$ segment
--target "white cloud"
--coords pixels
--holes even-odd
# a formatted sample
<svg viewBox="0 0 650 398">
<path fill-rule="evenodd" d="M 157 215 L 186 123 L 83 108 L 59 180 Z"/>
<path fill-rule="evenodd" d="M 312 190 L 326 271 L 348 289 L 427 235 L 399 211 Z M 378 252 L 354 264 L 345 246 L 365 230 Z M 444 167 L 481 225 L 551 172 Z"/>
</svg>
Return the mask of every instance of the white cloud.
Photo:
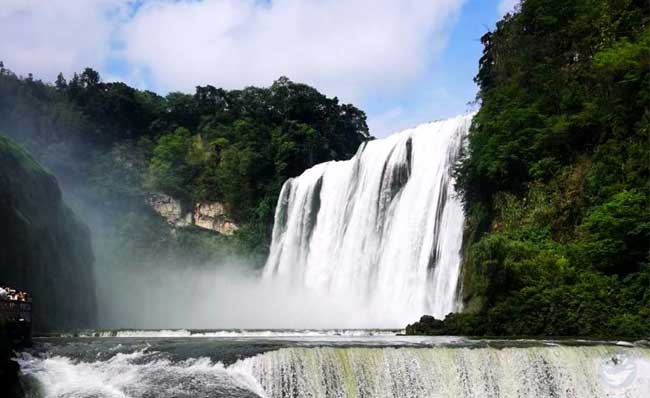
<svg viewBox="0 0 650 398">
<path fill-rule="evenodd" d="M 513 11 L 515 8 L 520 2 L 520 0 L 501 0 L 498 6 L 498 11 L 500 16 L 503 16 L 509 12 Z"/>
<path fill-rule="evenodd" d="M 227 88 L 239 88 L 249 85 L 268 85 L 281 75 L 310 84 L 329 95 L 337 95 L 344 101 L 357 103 L 372 97 L 394 98 L 417 85 L 446 44 L 446 38 L 465 0 L 97 0 L 0 0 L 0 59 L 11 69 L 21 74 L 32 72 L 37 77 L 52 81 L 60 71 L 68 76 L 88 65 L 99 70 L 106 80 L 124 80 L 134 85 L 164 91 L 173 90 L 192 91 L 195 85 L 210 84 Z M 412 120 L 408 112 L 402 111 L 401 116 L 390 112 L 382 116 L 375 124 L 386 129 L 403 125 L 401 119 Z"/>
<path fill-rule="evenodd" d="M 1 0 L 0 15 L 0 57 L 10 69 L 23 74 L 31 72 L 37 77 L 52 81 L 58 72 L 69 74 L 86 66 L 102 67 L 109 55 L 111 35 L 125 8 L 126 1 L 96 0 Z"/>
<path fill-rule="evenodd" d="M 168 89 L 191 90 L 194 85 L 209 83 L 230 88 L 252 85 L 267 85 L 281 75 L 313 85 L 331 95 L 335 94 L 347 100 L 354 100 L 372 91 L 395 88 L 413 81 L 423 72 L 434 55 L 444 46 L 448 29 L 460 8 L 462 0 L 327 0 L 277 0 L 265 5 L 253 0 L 205 0 L 188 2 L 161 1 L 145 4 L 122 31 L 126 47 L 122 55 L 132 64 L 147 69 L 155 81 Z"/>
</svg>

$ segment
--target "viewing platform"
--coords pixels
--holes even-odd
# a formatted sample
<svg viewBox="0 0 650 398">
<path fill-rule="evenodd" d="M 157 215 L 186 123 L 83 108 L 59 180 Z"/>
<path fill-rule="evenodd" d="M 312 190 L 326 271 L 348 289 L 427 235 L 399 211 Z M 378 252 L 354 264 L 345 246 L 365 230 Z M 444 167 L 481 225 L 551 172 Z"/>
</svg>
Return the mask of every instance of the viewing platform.
<svg viewBox="0 0 650 398">
<path fill-rule="evenodd" d="M 4 328 L 13 342 L 19 344 L 30 344 L 32 333 L 32 299 L 28 293 L 5 287 L 0 287 L 0 325 Z"/>
</svg>

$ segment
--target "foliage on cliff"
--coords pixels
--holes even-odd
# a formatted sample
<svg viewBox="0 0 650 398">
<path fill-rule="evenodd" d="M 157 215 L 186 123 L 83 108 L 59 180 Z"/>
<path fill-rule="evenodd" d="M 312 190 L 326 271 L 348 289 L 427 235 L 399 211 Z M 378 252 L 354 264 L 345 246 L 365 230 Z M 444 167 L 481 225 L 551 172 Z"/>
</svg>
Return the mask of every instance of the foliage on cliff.
<svg viewBox="0 0 650 398">
<path fill-rule="evenodd" d="M 143 205 L 144 192 L 163 192 L 182 200 L 186 207 L 197 201 L 223 201 L 229 214 L 243 228 L 228 245 L 248 252 L 252 250 L 263 253 L 269 237 L 274 207 L 282 182 L 318 162 L 351 157 L 361 142 L 369 138 L 364 113 L 351 105 L 340 104 L 337 98 L 327 98 L 312 87 L 282 77 L 267 88 L 252 87 L 229 91 L 209 86 L 197 87 L 194 94 L 170 93 L 163 97 L 149 91 L 137 90 L 123 83 L 104 83 L 96 71 L 88 68 L 68 81 L 61 75 L 53 86 L 30 77 L 19 77 L 0 65 L 0 127 L 26 147 L 55 173 L 91 225 L 115 226 L 109 234 L 118 238 L 128 224 L 132 239 L 149 241 L 150 245 L 181 250 L 207 251 L 225 242 L 223 238 L 199 234 L 186 241 L 157 221 Z M 188 248 L 185 244 L 195 245 L 197 240 L 202 242 L 200 247 Z M 96 206 L 100 211 L 83 211 Z"/>
<path fill-rule="evenodd" d="M 648 262 L 650 239 L 650 54 L 649 3 L 644 0 L 524 0 L 516 13 L 505 16 L 493 31 L 483 36 L 484 51 L 476 81 L 481 89 L 478 96 L 481 106 L 470 131 L 467 154 L 458 166 L 458 182 L 464 194 L 468 223 L 462 294 L 470 314 L 452 315 L 443 324 L 429 319 L 410 327 L 412 332 L 507 335 L 597 335 L 650 336 L 650 266 Z"/>
<path fill-rule="evenodd" d="M 95 297 L 93 271 L 93 257 L 88 229 L 63 202 L 61 192 L 54 176 L 40 166 L 24 150 L 0 134 L 0 221 L 0 284 L 28 291 L 34 299 L 33 325 L 36 330 L 44 331 L 59 328 L 89 327 L 95 324 Z"/>
</svg>

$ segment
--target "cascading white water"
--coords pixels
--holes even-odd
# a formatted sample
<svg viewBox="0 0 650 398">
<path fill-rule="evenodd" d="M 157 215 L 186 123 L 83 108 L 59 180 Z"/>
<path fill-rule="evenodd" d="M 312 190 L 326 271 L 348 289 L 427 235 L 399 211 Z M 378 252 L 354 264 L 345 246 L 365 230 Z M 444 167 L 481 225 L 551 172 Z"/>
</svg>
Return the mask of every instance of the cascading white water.
<svg viewBox="0 0 650 398">
<path fill-rule="evenodd" d="M 38 383 L 29 390 L 27 396 L 79 398 L 144 398 L 149 397 L 170 398 L 211 397 L 264 398 L 305 397 L 322 398 L 386 398 L 399 397 L 422 398 L 428 397 L 445 398 L 471 397 L 476 398 L 645 398 L 650 396 L 650 349 L 639 346 L 625 347 L 611 345 L 583 346 L 563 345 L 501 348 L 449 346 L 435 347 L 378 347 L 294 346 L 261 353 L 228 365 L 209 359 L 220 346 L 213 340 L 204 352 L 206 357 L 175 359 L 168 353 L 181 350 L 187 343 L 172 342 L 173 349 L 160 351 L 148 347 L 133 352 L 109 353 L 121 347 L 113 347 L 82 360 L 54 354 L 39 357 L 23 354 L 18 358 L 28 386 Z M 63 351 L 68 354 L 89 348 L 85 343 L 65 347 Z M 194 353 L 201 353 L 196 346 L 190 346 Z M 231 351 L 233 342 L 224 343 Z"/>
<path fill-rule="evenodd" d="M 355 156 L 348 161 L 330 162 L 317 165 L 285 183 L 277 204 L 270 255 L 264 270 L 264 277 L 288 279 L 291 284 L 325 296 L 343 299 L 373 326 L 402 326 L 426 313 L 439 318 L 458 309 L 456 299 L 464 218 L 461 204 L 455 194 L 451 170 L 473 115 L 468 115 L 421 125 L 383 139 L 369 142 L 361 146 Z"/>
<path fill-rule="evenodd" d="M 614 397 L 641 398 L 650 393 L 650 351 L 646 349 L 632 349 L 624 351 L 617 347 L 607 346 L 581 347 L 558 346 L 554 347 L 510 348 L 495 349 L 491 348 L 339 348 L 331 347 L 309 348 L 286 348 L 245 359 L 231 367 L 244 374 L 251 374 L 259 382 L 268 398 L 295 397 L 429 397 L 448 398 L 463 397 L 486 398 L 559 398 Z"/>
</svg>

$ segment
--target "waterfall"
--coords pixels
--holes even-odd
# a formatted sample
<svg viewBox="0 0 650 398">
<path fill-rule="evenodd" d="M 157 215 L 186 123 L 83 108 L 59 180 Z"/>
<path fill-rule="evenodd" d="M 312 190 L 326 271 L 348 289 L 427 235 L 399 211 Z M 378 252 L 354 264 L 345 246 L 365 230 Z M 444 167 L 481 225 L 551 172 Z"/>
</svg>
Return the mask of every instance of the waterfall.
<svg viewBox="0 0 650 398">
<path fill-rule="evenodd" d="M 326 296 L 344 300 L 374 325 L 401 326 L 426 313 L 440 318 L 460 308 L 456 301 L 464 216 L 461 205 L 455 193 L 451 170 L 473 115 L 468 115 L 422 125 L 385 138 L 364 143 L 352 159 L 345 161 L 333 161 L 317 165 L 285 183 L 277 203 L 270 255 L 264 270 L 264 278 L 280 278 L 295 286 Z"/>
<path fill-rule="evenodd" d="M 546 398 L 621 397 L 636 398 L 647 397 L 650 390 L 650 350 L 638 348 L 626 350 L 611 346 L 557 346 L 553 347 L 507 348 L 367 348 L 348 348 L 325 347 L 317 348 L 286 348 L 242 360 L 231 368 L 251 375 L 260 383 L 266 397 L 405 397 Z"/>
</svg>

